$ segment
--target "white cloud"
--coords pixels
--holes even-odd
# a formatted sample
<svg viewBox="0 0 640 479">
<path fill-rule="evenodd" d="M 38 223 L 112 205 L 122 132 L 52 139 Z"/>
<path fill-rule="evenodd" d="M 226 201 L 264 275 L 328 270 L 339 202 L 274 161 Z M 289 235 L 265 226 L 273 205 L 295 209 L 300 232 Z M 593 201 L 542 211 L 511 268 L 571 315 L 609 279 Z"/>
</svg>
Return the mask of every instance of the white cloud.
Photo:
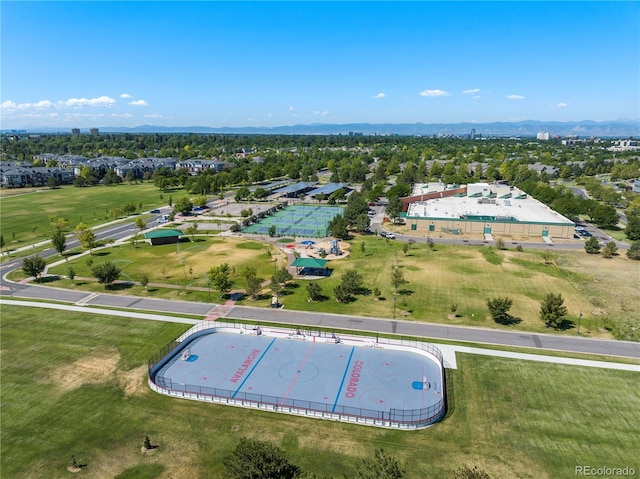
<svg viewBox="0 0 640 479">
<path fill-rule="evenodd" d="M 437 89 L 433 89 L 435 90 L 424 90 L 420 92 L 419 93 L 420 96 L 429 97 L 449 96 L 452 95 L 448 92 Z"/>
<path fill-rule="evenodd" d="M 382 92 L 380 92 L 372 97 L 372 98 L 377 99 L 385 98 L 386 96 L 386 94 Z"/>
<path fill-rule="evenodd" d="M 1 104 L 2 109 L 10 111 L 21 110 L 27 110 L 34 109 L 39 110 L 51 108 L 54 106 L 54 103 L 48 100 L 43 100 L 33 103 L 22 103 L 18 104 L 10 100 L 7 100 Z"/>
<path fill-rule="evenodd" d="M 111 106 L 116 103 L 116 100 L 107 96 L 102 96 L 94 98 L 71 98 L 65 101 L 59 102 L 63 105 L 68 107 L 79 108 L 86 106 L 99 107 L 107 107 Z"/>
<path fill-rule="evenodd" d="M 122 93 L 120 96 L 120 98 L 127 99 L 133 98 L 133 96 L 127 93 Z"/>
<path fill-rule="evenodd" d="M 329 112 L 325 110 L 325 111 L 314 110 L 313 113 L 315 115 L 327 115 L 328 113 Z"/>
<path fill-rule="evenodd" d="M 147 118 L 163 118 L 163 116 L 157 113 L 153 113 L 151 114 L 145 115 L 142 117 Z"/>
<path fill-rule="evenodd" d="M 290 110 L 288 111 L 293 111 L 294 109 L 293 105 L 292 107 L 291 105 L 288 109 Z"/>
<path fill-rule="evenodd" d="M 478 88 L 474 88 L 476 89 L 471 89 L 465 90 L 461 93 L 463 94 L 475 94 L 480 92 L 480 89 Z"/>
<path fill-rule="evenodd" d="M 141 99 L 140 100 L 136 100 L 128 102 L 129 105 L 136 106 L 148 106 L 148 104 L 145 100 Z"/>
<path fill-rule="evenodd" d="M 507 99 L 516 100 L 522 100 L 526 97 L 523 96 L 514 94 L 511 94 L 506 96 Z"/>
<path fill-rule="evenodd" d="M 561 102 L 556 105 L 557 108 L 563 108 L 568 107 L 568 104 L 564 103 L 565 102 Z"/>
</svg>

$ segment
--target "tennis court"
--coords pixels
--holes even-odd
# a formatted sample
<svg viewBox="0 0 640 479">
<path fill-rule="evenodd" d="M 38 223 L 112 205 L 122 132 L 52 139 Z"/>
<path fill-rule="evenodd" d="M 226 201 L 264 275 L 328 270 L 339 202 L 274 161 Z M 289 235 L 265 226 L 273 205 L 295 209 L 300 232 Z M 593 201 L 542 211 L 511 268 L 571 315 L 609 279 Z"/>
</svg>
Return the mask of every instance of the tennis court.
<svg viewBox="0 0 640 479">
<path fill-rule="evenodd" d="M 261 220 L 242 229 L 242 233 L 269 234 L 270 227 L 275 226 L 276 230 L 276 236 L 283 236 L 324 237 L 328 236 L 327 231 L 328 224 L 334 217 L 343 213 L 343 208 L 339 207 L 310 205 L 294 205 L 288 206 Z"/>
<path fill-rule="evenodd" d="M 249 329 L 215 328 L 198 332 L 187 337 L 171 352 L 150 369 L 150 382 L 156 391 L 165 394 L 238 406 L 259 408 L 279 412 L 405 429 L 425 427 L 444 416 L 445 407 L 442 362 L 436 347 L 411 347 L 376 342 L 370 338 L 340 337 L 331 334 L 258 328 Z"/>
</svg>

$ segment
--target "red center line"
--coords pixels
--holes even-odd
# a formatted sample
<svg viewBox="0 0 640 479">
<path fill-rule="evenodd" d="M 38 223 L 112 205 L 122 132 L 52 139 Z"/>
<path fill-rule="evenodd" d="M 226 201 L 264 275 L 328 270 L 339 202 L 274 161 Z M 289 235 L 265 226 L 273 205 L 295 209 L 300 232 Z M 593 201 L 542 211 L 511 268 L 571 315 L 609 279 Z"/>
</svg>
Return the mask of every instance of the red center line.
<svg viewBox="0 0 640 479">
<path fill-rule="evenodd" d="M 311 353 L 311 352 L 315 345 L 315 340 L 311 345 L 307 352 L 291 382 L 279 406 L 283 406 L 285 401 L 290 393 L 294 385 Z"/>
</svg>

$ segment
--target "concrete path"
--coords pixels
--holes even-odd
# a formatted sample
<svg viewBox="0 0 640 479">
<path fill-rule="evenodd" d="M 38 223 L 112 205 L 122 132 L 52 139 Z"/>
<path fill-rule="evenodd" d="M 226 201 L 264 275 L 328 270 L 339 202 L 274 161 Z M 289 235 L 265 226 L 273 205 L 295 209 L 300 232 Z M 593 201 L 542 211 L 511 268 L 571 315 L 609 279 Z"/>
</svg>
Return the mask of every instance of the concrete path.
<svg viewBox="0 0 640 479">
<path fill-rule="evenodd" d="M 83 313 L 98 314 L 121 317 L 142 319 L 186 324 L 193 325 L 202 321 L 199 320 L 174 316 L 168 316 L 155 314 L 134 312 L 130 311 L 120 311 L 107 309 L 93 308 L 88 308 L 85 306 L 76 306 L 60 304 L 14 300 L 10 300 L 6 301 L 0 300 L 0 306 L 18 306 L 35 307 L 66 311 L 71 311 Z"/>
<path fill-rule="evenodd" d="M 601 361 L 587 360 L 541 355 L 503 351 L 471 347 L 435 343 L 442 352 L 446 363 L 446 367 L 456 369 L 457 367 L 456 353 L 460 352 L 465 353 L 514 359 L 535 361 L 579 366 L 640 372 L 640 365 Z M 193 325 L 201 322 L 201 320 L 154 314 L 123 311 L 48 303 L 13 300 L 5 301 L 0 300 L 0 306 L 5 305 L 36 307 L 58 310 L 132 318 L 188 324 Z"/>
</svg>

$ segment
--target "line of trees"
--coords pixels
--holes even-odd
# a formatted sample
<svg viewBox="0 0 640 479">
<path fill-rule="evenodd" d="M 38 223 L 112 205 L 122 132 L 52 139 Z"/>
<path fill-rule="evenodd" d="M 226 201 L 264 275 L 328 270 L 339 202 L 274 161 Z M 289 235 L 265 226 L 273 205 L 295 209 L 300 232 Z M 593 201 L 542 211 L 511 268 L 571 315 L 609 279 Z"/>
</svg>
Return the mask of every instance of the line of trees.
<svg viewBox="0 0 640 479">
<path fill-rule="evenodd" d="M 541 302 L 540 307 L 540 317 L 547 327 L 557 329 L 569 329 L 574 323 L 566 318 L 568 311 L 564 304 L 564 300 L 561 294 L 548 293 Z M 512 316 L 509 312 L 513 304 L 513 299 L 506 297 L 496 297 L 494 298 L 487 298 L 486 302 L 489 312 L 496 323 L 505 325 L 518 324 L 522 319 Z"/>
</svg>

